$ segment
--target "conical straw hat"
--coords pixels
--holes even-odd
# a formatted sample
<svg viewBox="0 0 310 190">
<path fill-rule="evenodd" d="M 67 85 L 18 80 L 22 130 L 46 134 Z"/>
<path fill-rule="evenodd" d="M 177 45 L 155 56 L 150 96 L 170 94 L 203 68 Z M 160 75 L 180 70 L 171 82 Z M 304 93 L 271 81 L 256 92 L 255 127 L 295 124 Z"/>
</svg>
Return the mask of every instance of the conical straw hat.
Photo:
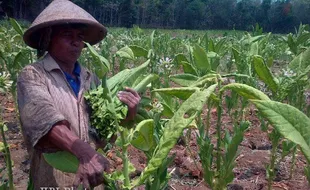
<svg viewBox="0 0 310 190">
<path fill-rule="evenodd" d="M 33 22 L 29 28 L 24 34 L 24 40 L 26 44 L 33 48 L 38 49 L 39 45 L 40 36 L 41 36 L 40 32 L 45 31 L 41 29 L 51 26 L 65 24 L 84 24 L 87 26 L 84 41 L 85 41 L 93 45 L 99 42 L 106 36 L 107 32 L 106 28 L 101 24 L 87 12 L 85 10 L 68 0 L 53 0 L 39 15 Z"/>
</svg>

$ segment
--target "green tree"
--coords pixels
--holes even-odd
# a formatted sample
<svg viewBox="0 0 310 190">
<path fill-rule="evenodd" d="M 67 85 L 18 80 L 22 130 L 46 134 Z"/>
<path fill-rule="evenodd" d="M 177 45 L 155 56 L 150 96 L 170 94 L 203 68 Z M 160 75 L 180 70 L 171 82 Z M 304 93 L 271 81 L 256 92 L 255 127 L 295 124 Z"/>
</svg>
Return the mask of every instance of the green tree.
<svg viewBox="0 0 310 190">
<path fill-rule="evenodd" d="M 270 21 L 271 31 L 276 32 L 286 32 L 293 31 L 294 29 L 294 24 L 296 24 L 295 19 L 293 13 L 292 5 L 290 2 L 290 0 L 286 0 L 284 1 L 277 1 L 272 5 L 270 15 Z"/>
<path fill-rule="evenodd" d="M 128 27 L 126 28 L 131 28 L 135 22 L 135 10 L 133 6 L 133 1 L 131 0 L 122 0 L 124 1 L 120 3 L 119 10 L 119 17 L 121 26 Z"/>
<path fill-rule="evenodd" d="M 204 3 L 199 0 L 193 0 L 193 1 L 189 3 L 185 10 L 185 16 L 184 14 L 185 23 L 187 28 L 192 29 L 198 28 L 201 29 L 202 22 L 204 21 L 204 17 L 205 7 Z"/>
</svg>

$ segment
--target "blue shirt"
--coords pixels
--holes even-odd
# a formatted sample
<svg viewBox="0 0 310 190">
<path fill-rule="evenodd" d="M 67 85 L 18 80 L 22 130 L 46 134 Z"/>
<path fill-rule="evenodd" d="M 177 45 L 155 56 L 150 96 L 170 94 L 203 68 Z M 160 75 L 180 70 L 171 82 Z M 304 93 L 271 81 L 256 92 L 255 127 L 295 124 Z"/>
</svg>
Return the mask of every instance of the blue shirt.
<svg viewBox="0 0 310 190">
<path fill-rule="evenodd" d="M 68 82 L 70 85 L 76 96 L 77 98 L 78 96 L 78 95 L 80 88 L 80 78 L 81 68 L 79 64 L 77 63 L 75 63 L 75 68 L 74 66 L 73 74 L 75 75 L 76 79 L 74 78 L 69 74 L 65 72 L 64 73 Z"/>
</svg>

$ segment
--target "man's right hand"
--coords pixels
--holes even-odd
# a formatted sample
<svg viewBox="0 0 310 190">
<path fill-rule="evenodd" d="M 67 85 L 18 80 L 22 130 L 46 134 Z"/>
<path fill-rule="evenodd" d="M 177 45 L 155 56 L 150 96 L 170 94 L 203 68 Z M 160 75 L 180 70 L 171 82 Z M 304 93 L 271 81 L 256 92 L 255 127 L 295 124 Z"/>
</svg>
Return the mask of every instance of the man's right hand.
<svg viewBox="0 0 310 190">
<path fill-rule="evenodd" d="M 52 142 L 55 146 L 61 150 L 64 150 L 70 152 L 76 156 L 80 162 L 78 170 L 73 185 L 77 188 L 81 183 L 85 189 L 89 189 L 90 187 L 94 187 L 102 184 L 103 180 L 103 172 L 109 172 L 109 165 L 110 167 L 109 161 L 96 151 L 87 143 L 78 138 L 70 129 L 68 124 L 65 122 L 59 122 L 54 125 L 50 131 L 41 139 L 42 145 L 46 141 Z"/>
<path fill-rule="evenodd" d="M 99 185 L 103 183 L 103 172 L 109 172 L 110 170 L 110 166 L 109 161 L 100 154 L 98 153 L 86 143 L 79 139 L 73 143 L 72 148 L 72 152 L 77 156 L 79 161 L 80 161 L 79 167 L 75 177 L 74 186 L 77 188 L 81 183 L 83 186 L 83 188 L 89 189 L 90 187 L 94 187 Z"/>
</svg>

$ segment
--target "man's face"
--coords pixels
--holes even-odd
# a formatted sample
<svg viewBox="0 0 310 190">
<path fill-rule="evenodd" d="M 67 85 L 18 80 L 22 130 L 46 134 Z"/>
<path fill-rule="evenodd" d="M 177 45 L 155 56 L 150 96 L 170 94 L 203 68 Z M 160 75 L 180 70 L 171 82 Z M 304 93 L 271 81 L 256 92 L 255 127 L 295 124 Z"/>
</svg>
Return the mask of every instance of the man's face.
<svg viewBox="0 0 310 190">
<path fill-rule="evenodd" d="M 66 64 L 74 64 L 77 60 L 79 57 L 84 46 L 84 35 L 82 29 L 76 29 L 68 27 L 55 27 L 54 29 L 53 27 L 53 32 L 48 50 L 51 55 L 58 60 Z"/>
</svg>

